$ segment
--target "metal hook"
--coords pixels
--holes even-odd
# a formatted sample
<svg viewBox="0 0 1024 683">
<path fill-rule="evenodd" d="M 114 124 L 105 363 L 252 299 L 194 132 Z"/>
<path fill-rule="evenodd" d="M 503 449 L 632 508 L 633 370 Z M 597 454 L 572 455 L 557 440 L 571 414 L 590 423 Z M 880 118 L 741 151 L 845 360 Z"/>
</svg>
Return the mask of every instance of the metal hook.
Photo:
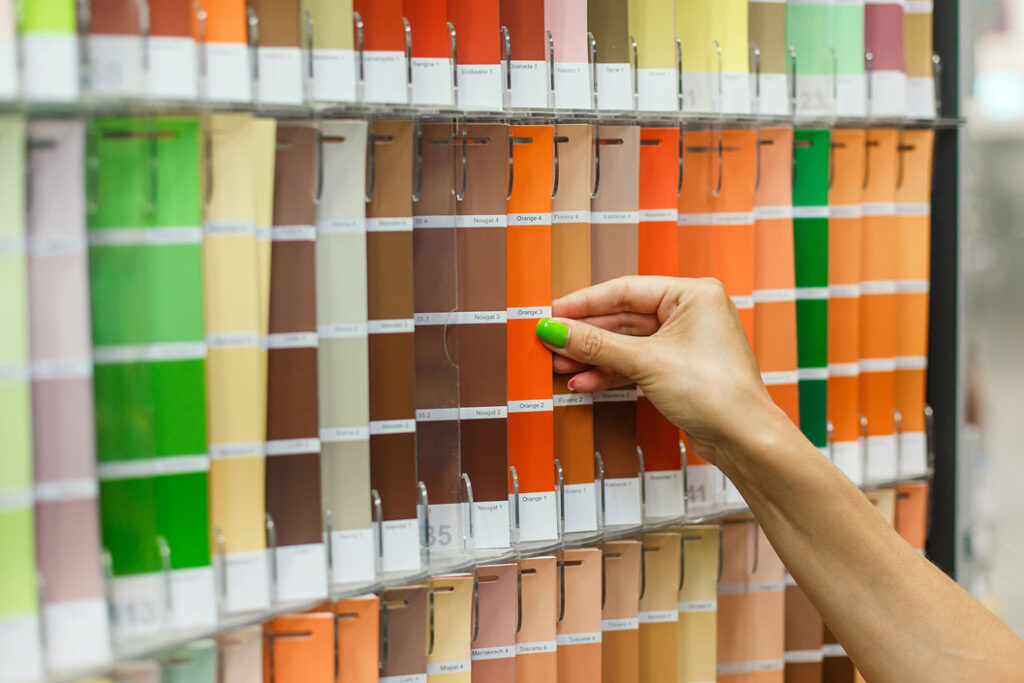
<svg viewBox="0 0 1024 683">
<path fill-rule="evenodd" d="M 684 108 L 685 99 L 684 94 L 682 60 L 683 62 L 682 46 L 682 42 L 680 38 L 676 36 L 675 41 L 677 81 L 677 110 L 682 111 Z"/>
<path fill-rule="evenodd" d="M 592 108 L 597 109 L 598 105 L 597 71 L 597 46 L 596 39 L 593 33 L 588 31 L 587 35 L 589 50 L 589 63 L 591 78 L 591 90 Z"/>
<path fill-rule="evenodd" d="M 306 8 L 303 12 L 304 23 L 306 30 L 307 64 L 308 72 L 308 78 L 314 79 L 314 20 L 311 11 Z"/>
<path fill-rule="evenodd" d="M 359 12 L 354 10 L 353 15 L 356 48 L 358 55 L 358 80 L 361 85 L 365 82 L 365 66 L 364 62 L 365 42 L 365 36 L 364 23 Z"/>
<path fill-rule="evenodd" d="M 934 411 L 931 405 L 926 403 L 923 410 L 925 423 L 925 437 L 927 464 L 927 472 L 929 479 L 933 476 L 934 472 L 935 453 L 934 446 Z"/>
<path fill-rule="evenodd" d="M 423 176 L 423 140 L 422 121 L 418 118 L 414 118 L 414 142 L 413 146 L 414 158 L 414 175 L 412 199 L 414 202 L 418 202 L 422 196 Z"/>
<path fill-rule="evenodd" d="M 867 104 L 867 117 L 870 118 L 873 114 L 874 109 L 873 104 L 873 96 L 874 92 L 873 84 L 874 56 L 871 51 L 865 51 L 865 65 L 867 90 L 866 94 Z"/>
<path fill-rule="evenodd" d="M 555 90 L 555 48 L 553 35 L 551 30 L 545 28 L 545 33 L 548 46 L 549 76 L 550 83 L 549 84 L 550 92 L 553 98 Z"/>
<path fill-rule="evenodd" d="M 428 648 L 426 653 L 428 656 L 433 653 L 435 644 L 435 599 L 433 590 L 431 588 L 428 592 L 428 613 L 429 633 Z"/>
<path fill-rule="evenodd" d="M 471 641 L 475 642 L 479 636 L 480 618 L 480 609 L 479 582 L 478 569 L 474 571 L 473 580 L 472 613 L 472 618 L 473 624 Z"/>
<path fill-rule="evenodd" d="M 867 130 L 865 136 L 864 159 L 864 176 L 862 186 L 862 191 L 866 191 L 869 185 L 870 179 L 870 163 L 871 131 Z"/>
<path fill-rule="evenodd" d="M 685 152 L 684 137 L 684 125 L 681 119 L 678 124 L 678 172 L 676 198 L 680 197 L 682 192 L 684 180 L 684 156 Z"/>
<path fill-rule="evenodd" d="M 553 128 L 553 183 L 551 195 L 552 200 L 556 197 L 559 187 L 560 176 L 559 161 L 558 125 L 556 121 Z"/>
<path fill-rule="evenodd" d="M 718 167 L 716 188 L 711 195 L 716 198 L 720 196 L 723 184 L 724 166 L 724 144 L 722 131 L 719 127 L 718 132 L 717 155 Z"/>
<path fill-rule="evenodd" d="M 375 191 L 376 168 L 375 149 L 374 124 L 372 118 L 367 119 L 368 128 L 367 143 L 368 147 L 367 172 L 368 178 L 366 182 L 367 189 L 364 200 L 368 203 L 372 202 Z"/>
<path fill-rule="evenodd" d="M 512 87 L 512 68 L 511 63 L 512 59 L 511 50 L 511 41 L 509 29 L 503 25 L 500 28 L 502 40 L 502 46 L 504 49 L 504 56 L 501 60 L 505 63 L 506 75 L 506 91 L 511 93 Z"/>
<path fill-rule="evenodd" d="M 931 59 L 933 70 L 933 90 L 935 117 L 941 117 L 942 101 L 941 97 L 942 83 L 942 76 L 943 70 L 941 56 L 934 52 Z"/>
<path fill-rule="evenodd" d="M 383 515 L 382 500 L 379 492 L 375 489 L 371 489 L 371 493 L 372 519 L 378 531 L 377 537 L 378 547 L 378 559 L 383 557 L 384 552 L 383 539 L 383 534 L 378 532 L 383 522 Z"/>
<path fill-rule="evenodd" d="M 606 561 L 607 563 L 607 557 L 604 544 L 602 542 L 601 547 L 601 560 L 602 564 L 601 579 L 601 606 L 603 611 L 606 604 L 607 590 L 606 580 L 607 574 Z"/>
<path fill-rule="evenodd" d="M 754 110 L 755 115 L 761 114 L 759 105 L 761 92 L 761 81 L 760 81 L 762 62 L 762 54 L 759 46 L 755 43 L 751 43 L 754 72 L 754 92 L 755 102 L 759 104 Z"/>
<path fill-rule="evenodd" d="M 450 57 L 452 65 L 452 79 L 454 95 L 453 102 L 458 103 L 458 98 L 457 96 L 459 87 L 457 63 L 458 65 L 458 54 L 456 30 L 452 22 L 446 22 L 449 35 L 449 41 Z"/>
<path fill-rule="evenodd" d="M 510 130 L 508 137 L 508 149 L 507 153 L 508 159 L 508 175 L 506 199 L 507 200 L 511 198 L 513 190 L 514 178 L 514 138 Z"/>
<path fill-rule="evenodd" d="M 717 112 L 720 118 L 724 115 L 724 100 L 723 93 L 724 89 L 723 85 L 724 77 L 723 78 L 724 65 L 723 50 L 720 43 L 717 39 L 713 39 L 712 42 L 716 53 L 717 61 L 717 72 L 718 76 L 717 85 Z"/>
<path fill-rule="evenodd" d="M 677 593 L 683 590 L 685 578 L 685 543 L 688 538 L 680 534 L 679 553 L 679 580 L 677 586 Z"/>
<path fill-rule="evenodd" d="M 468 180 L 467 175 L 467 169 L 468 163 L 467 159 L 468 133 L 468 124 L 463 120 L 461 134 L 461 143 L 459 146 L 461 149 L 461 170 L 460 189 L 456 193 L 456 200 L 460 202 L 464 200 L 466 193 Z"/>
<path fill-rule="evenodd" d="M 317 129 L 317 143 L 316 166 L 316 182 L 314 196 L 314 203 L 319 204 L 322 197 L 324 182 L 324 136 L 322 128 L 318 124 Z"/>
<path fill-rule="evenodd" d="M 199 68 L 198 70 L 201 77 L 205 78 L 208 72 L 207 54 L 207 27 L 208 13 L 204 6 L 200 0 L 193 0 L 193 7 L 196 24 L 196 41 L 200 47 L 198 51 Z M 201 97 L 206 98 L 205 87 Z"/>
<path fill-rule="evenodd" d="M 403 31 L 405 42 L 406 68 L 407 72 L 407 85 L 411 88 L 413 79 L 412 64 L 413 64 L 412 55 L 412 32 L 411 25 L 408 19 L 402 16 L 403 27 Z"/>
<path fill-rule="evenodd" d="M 522 607 L 522 569 L 517 566 L 517 607 L 516 630 L 517 635 L 521 631 L 522 625 L 523 610 Z"/>
<path fill-rule="evenodd" d="M 790 107 L 792 115 L 796 117 L 797 111 L 797 91 L 798 65 L 796 48 L 792 45 L 787 45 L 787 51 L 789 56 L 791 77 L 790 88 Z"/>
<path fill-rule="evenodd" d="M 760 531 L 759 522 L 755 519 L 752 520 L 754 529 L 753 533 L 754 539 L 754 547 L 753 562 L 750 574 L 754 576 L 757 572 L 759 565 L 760 537 Z"/>
<path fill-rule="evenodd" d="M 717 583 L 721 585 L 721 580 L 723 575 L 724 565 L 724 528 L 720 520 L 718 527 L 719 532 L 718 547 L 718 566 Z"/>
<path fill-rule="evenodd" d="M 828 419 L 826 426 L 826 442 L 830 461 L 834 463 L 835 461 L 834 453 L 835 437 L 835 429 L 832 421 Z"/>
<path fill-rule="evenodd" d="M 255 82 L 259 82 L 259 61 L 256 56 L 258 47 L 260 42 L 260 21 L 255 9 L 252 7 L 246 7 L 246 17 L 248 33 L 248 39 L 251 56 L 252 78 Z"/>
<path fill-rule="evenodd" d="M 862 454 L 863 479 L 867 479 L 869 449 L 869 423 L 868 418 L 863 414 L 859 414 L 859 422 L 863 443 Z"/>
<path fill-rule="evenodd" d="M 212 134 L 210 130 L 210 121 L 207 119 L 203 121 L 202 130 L 204 154 L 203 155 L 203 163 L 205 175 L 204 184 L 204 192 L 202 202 L 204 212 L 212 200 L 214 190 L 213 163 L 213 145 Z"/>
<path fill-rule="evenodd" d="M 898 192 L 903 187 L 905 164 L 905 156 L 907 152 L 912 150 L 914 146 L 907 146 L 904 141 L 904 130 L 902 127 L 898 129 L 897 150 L 897 174 L 895 187 Z"/>
<path fill-rule="evenodd" d="M 590 192 L 590 198 L 593 199 L 597 197 L 600 183 L 600 155 L 599 132 L 599 127 L 595 125 L 590 127 L 592 133 L 594 170 L 594 178 L 592 188 Z"/>
<path fill-rule="evenodd" d="M 637 41 L 633 35 L 629 35 L 629 39 L 631 48 L 633 65 L 632 64 L 634 109 L 637 109 L 639 104 L 638 85 L 639 80 L 638 77 L 638 46 Z"/>
<path fill-rule="evenodd" d="M 641 601 L 644 597 L 646 592 L 646 554 L 647 550 L 643 545 L 643 538 L 641 538 L 640 559 L 641 559 L 640 576 L 640 583 L 639 598 Z"/>
<path fill-rule="evenodd" d="M 554 458 L 555 482 L 558 502 L 559 528 L 559 536 L 564 535 L 565 517 L 565 497 L 564 490 L 565 480 L 563 467 L 559 459 Z"/>
<path fill-rule="evenodd" d="M 465 472 L 461 474 L 464 490 L 464 498 L 463 502 L 468 504 L 470 511 L 472 510 L 474 502 L 474 497 L 472 483 L 469 474 Z M 468 538 L 471 539 L 474 537 L 473 528 L 473 516 L 470 512 L 468 516 Z"/>
<path fill-rule="evenodd" d="M 566 608 L 565 587 L 565 568 L 566 564 L 563 557 L 563 560 L 557 563 L 559 570 L 560 579 L 559 582 L 559 614 L 557 620 L 559 623 L 563 621 L 565 617 Z"/>
<path fill-rule="evenodd" d="M 378 660 L 379 670 L 382 671 L 387 663 L 389 654 L 388 649 L 389 642 L 388 637 L 388 610 L 383 592 L 379 598 L 379 633 Z"/>
<path fill-rule="evenodd" d="M 756 173 L 754 191 L 756 195 L 760 187 L 762 170 L 762 154 L 761 150 L 762 146 L 761 127 L 756 127 L 755 153 Z"/>
</svg>

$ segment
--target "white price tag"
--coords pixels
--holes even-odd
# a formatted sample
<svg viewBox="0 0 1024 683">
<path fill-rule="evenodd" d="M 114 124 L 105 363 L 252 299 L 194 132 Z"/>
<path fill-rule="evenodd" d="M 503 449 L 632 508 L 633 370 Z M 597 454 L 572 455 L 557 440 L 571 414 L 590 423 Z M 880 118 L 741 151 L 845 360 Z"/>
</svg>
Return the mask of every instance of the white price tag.
<svg viewBox="0 0 1024 683">
<path fill-rule="evenodd" d="M 687 465 L 687 494 L 688 502 L 691 507 L 709 506 L 715 503 L 717 499 L 718 483 L 717 470 L 713 465 Z"/>
<path fill-rule="evenodd" d="M 429 509 L 428 541 L 431 553 L 460 552 L 463 548 L 463 504 L 430 504 Z"/>
<path fill-rule="evenodd" d="M 166 603 L 163 574 L 158 572 L 114 578 L 111 586 L 114 612 L 113 621 L 114 632 L 116 640 L 127 640 L 155 633 L 163 627 L 165 618 L 164 607 Z"/>
</svg>

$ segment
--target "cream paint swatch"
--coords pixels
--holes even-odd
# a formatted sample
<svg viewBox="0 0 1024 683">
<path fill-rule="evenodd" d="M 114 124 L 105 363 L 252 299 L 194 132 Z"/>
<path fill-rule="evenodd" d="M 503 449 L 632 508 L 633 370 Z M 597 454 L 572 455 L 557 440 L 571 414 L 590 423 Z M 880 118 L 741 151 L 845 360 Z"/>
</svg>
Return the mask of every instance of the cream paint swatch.
<svg viewBox="0 0 1024 683">
<path fill-rule="evenodd" d="M 260 327 L 266 300 L 260 296 L 252 133 L 253 117 L 247 114 L 212 115 L 207 124 L 208 150 L 203 248 L 204 303 L 208 348 L 206 370 L 208 439 L 211 458 L 210 481 L 211 552 L 224 554 L 228 612 L 266 607 L 270 602 L 269 566 L 266 557 L 264 488 L 265 482 L 264 444 L 266 400 L 265 352 L 260 347 Z"/>
<path fill-rule="evenodd" d="M 682 527 L 683 563 L 682 585 L 678 593 L 678 666 L 677 673 L 679 683 L 702 683 L 715 680 L 716 670 L 717 589 L 719 564 L 720 528 L 714 524 Z"/>
<path fill-rule="evenodd" d="M 717 92 L 713 95 L 717 104 L 716 113 L 747 114 L 751 112 L 752 88 L 750 77 L 750 50 L 748 34 L 748 0 L 714 0 L 712 13 L 713 69 L 717 82 Z"/>
<path fill-rule="evenodd" d="M 715 12 L 712 0 L 676 0 L 675 15 L 676 36 L 680 43 L 682 72 L 683 112 L 712 112 L 716 109 L 713 95 L 717 90 L 711 73 L 717 69 L 717 53 L 713 40 L 713 16 Z"/>
<path fill-rule="evenodd" d="M 638 109 L 642 111 L 678 111 L 678 90 L 676 45 L 672 30 L 673 0 L 628 0 L 628 20 L 630 33 L 637 43 L 636 83 Z"/>
<path fill-rule="evenodd" d="M 321 456 L 323 498 L 331 529 L 332 583 L 370 582 L 374 579 L 373 542 L 370 514 L 369 428 L 369 370 L 367 336 L 366 233 L 365 220 L 365 169 L 367 125 L 365 121 L 330 121 L 322 124 L 322 177 L 317 210 L 317 320 L 320 337 L 318 355 Z"/>
</svg>

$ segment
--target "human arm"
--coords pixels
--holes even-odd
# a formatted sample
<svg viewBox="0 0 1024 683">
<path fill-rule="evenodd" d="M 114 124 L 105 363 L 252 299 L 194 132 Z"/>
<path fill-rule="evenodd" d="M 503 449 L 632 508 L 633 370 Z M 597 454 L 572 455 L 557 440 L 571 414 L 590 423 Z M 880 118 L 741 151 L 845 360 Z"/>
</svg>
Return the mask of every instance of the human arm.
<svg viewBox="0 0 1024 683">
<path fill-rule="evenodd" d="M 555 371 L 575 373 L 569 388 L 589 393 L 634 380 L 663 415 L 687 432 L 697 453 L 719 467 L 736 485 L 784 562 L 868 681 L 1017 680 L 1024 676 L 1024 643 L 987 610 L 914 550 L 877 514 L 862 492 L 812 446 L 767 395 L 735 309 L 720 284 L 712 280 L 630 277 L 585 289 L 554 302 L 553 312 L 568 328 L 564 346 L 547 343 L 556 354 Z"/>
</svg>

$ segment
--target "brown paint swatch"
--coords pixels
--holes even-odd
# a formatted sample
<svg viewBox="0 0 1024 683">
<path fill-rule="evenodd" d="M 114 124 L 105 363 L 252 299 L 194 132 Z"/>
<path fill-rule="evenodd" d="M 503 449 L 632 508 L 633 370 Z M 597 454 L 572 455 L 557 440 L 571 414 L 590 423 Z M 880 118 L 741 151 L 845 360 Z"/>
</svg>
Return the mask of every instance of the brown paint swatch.
<svg viewBox="0 0 1024 683">
<path fill-rule="evenodd" d="M 465 198 L 457 204 L 458 290 L 458 362 L 460 370 L 461 470 L 470 475 L 476 501 L 506 501 L 508 488 L 507 414 L 506 401 L 506 231 L 505 227 L 508 157 L 508 126 L 498 124 L 469 124 L 466 133 L 467 144 L 458 142 L 456 164 L 461 167 L 461 153 L 466 155 L 465 176 L 456 172 L 456 189 L 465 184 Z"/>
<path fill-rule="evenodd" d="M 476 574 L 478 585 L 478 615 L 479 623 L 476 627 L 472 647 L 473 658 L 472 676 L 475 683 L 516 683 L 515 649 L 517 617 L 517 564 L 500 564 L 477 567 Z"/>
<path fill-rule="evenodd" d="M 274 193 L 274 225 L 272 233 L 268 375 L 267 448 L 267 511 L 274 520 L 278 546 L 319 543 L 322 537 L 320 489 L 315 272 L 315 212 L 314 193 L 317 146 L 317 130 L 307 126 L 278 127 Z"/>
<path fill-rule="evenodd" d="M 367 256 L 370 384 L 371 482 L 382 498 L 384 520 L 412 519 L 416 517 L 415 393 L 415 345 L 413 329 L 413 275 L 412 192 L 413 126 L 410 121 L 379 121 L 372 124 L 369 152 L 373 171 L 372 198 L 367 207 Z"/>
<path fill-rule="evenodd" d="M 382 654 L 381 677 L 401 677 L 425 676 L 427 665 L 426 659 L 427 645 L 428 587 L 420 585 L 388 589 L 381 594 L 385 615 L 384 627 L 386 631 L 386 649 Z"/>
<path fill-rule="evenodd" d="M 300 14 L 300 0 L 247 0 L 246 5 L 254 10 L 259 20 L 259 47 L 300 47 L 301 43 Z"/>
<path fill-rule="evenodd" d="M 421 143 L 422 163 L 422 188 L 420 198 L 414 205 L 414 301 L 416 316 L 415 334 L 417 467 L 420 479 L 426 485 L 430 504 L 458 503 L 460 499 L 459 424 L 458 419 L 459 377 L 456 327 L 448 324 L 457 304 L 456 279 L 456 260 L 455 197 L 452 189 L 455 157 L 452 141 L 452 126 L 448 124 L 428 124 L 423 126 Z"/>
</svg>

